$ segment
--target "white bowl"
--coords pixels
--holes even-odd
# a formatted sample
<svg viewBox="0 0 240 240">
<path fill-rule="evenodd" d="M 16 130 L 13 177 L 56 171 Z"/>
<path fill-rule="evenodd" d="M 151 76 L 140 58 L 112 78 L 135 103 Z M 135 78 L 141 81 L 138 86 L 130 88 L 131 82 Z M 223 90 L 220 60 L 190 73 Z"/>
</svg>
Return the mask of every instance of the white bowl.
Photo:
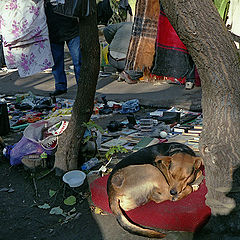
<svg viewBox="0 0 240 240">
<path fill-rule="evenodd" d="M 63 181 L 69 185 L 71 187 L 78 187 L 82 185 L 86 177 L 86 174 L 83 172 L 79 170 L 73 170 L 68 172 L 63 175 Z"/>
</svg>

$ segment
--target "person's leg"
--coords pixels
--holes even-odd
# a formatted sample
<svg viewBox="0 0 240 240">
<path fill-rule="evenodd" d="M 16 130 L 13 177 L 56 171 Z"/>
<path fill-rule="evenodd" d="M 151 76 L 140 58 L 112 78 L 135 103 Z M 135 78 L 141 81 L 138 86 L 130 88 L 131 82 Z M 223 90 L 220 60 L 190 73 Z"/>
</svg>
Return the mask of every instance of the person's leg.
<svg viewBox="0 0 240 240">
<path fill-rule="evenodd" d="M 77 82 L 77 84 L 80 76 L 81 62 L 81 56 L 80 41 L 80 37 L 78 36 L 74 38 L 68 41 L 67 40 L 67 45 L 69 49 L 72 59 L 74 67 L 75 77 Z"/>
<path fill-rule="evenodd" d="M 106 27 L 103 29 L 103 33 L 107 43 L 110 44 L 112 41 L 117 31 L 120 27 L 120 26 L 124 24 L 125 23 L 118 23 L 116 24 L 111 24 Z"/>
<path fill-rule="evenodd" d="M 52 68 L 52 72 L 54 76 L 55 80 L 55 90 L 58 91 L 66 91 L 67 89 L 67 80 L 66 75 L 64 69 L 64 43 L 57 44 L 53 43 L 51 43 L 51 49 L 53 57 L 54 62 L 54 66 Z"/>
<path fill-rule="evenodd" d="M 109 56 L 109 64 L 113 67 L 115 68 L 119 71 L 123 71 L 125 66 L 125 59 L 118 60 L 112 57 L 110 53 Z"/>
</svg>

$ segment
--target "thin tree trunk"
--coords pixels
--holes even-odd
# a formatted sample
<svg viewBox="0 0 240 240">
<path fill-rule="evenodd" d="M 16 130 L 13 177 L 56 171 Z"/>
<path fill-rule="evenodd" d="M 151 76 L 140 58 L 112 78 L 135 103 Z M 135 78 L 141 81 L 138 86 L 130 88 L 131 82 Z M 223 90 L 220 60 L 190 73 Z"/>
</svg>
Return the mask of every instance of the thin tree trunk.
<svg viewBox="0 0 240 240">
<path fill-rule="evenodd" d="M 90 11 L 91 15 L 88 17 L 80 19 L 80 24 L 79 22 L 81 44 L 82 62 L 81 70 L 77 93 L 70 122 L 68 127 L 66 131 L 62 134 L 59 140 L 58 148 L 56 154 L 55 166 L 56 170 L 61 170 L 60 172 L 76 169 L 78 168 L 79 156 L 79 152 L 81 144 L 81 140 L 83 136 L 85 130 L 82 126 L 83 122 L 88 122 L 91 116 L 94 104 L 94 100 L 100 64 L 99 49 L 98 33 L 96 15 L 96 1 L 90 0 L 90 6 L 92 7 Z"/>
<path fill-rule="evenodd" d="M 211 0 L 161 0 L 165 12 L 180 38 L 186 46 L 196 65 L 199 73 L 202 85 L 203 130 L 200 141 L 200 153 L 204 160 L 206 175 L 206 183 L 208 190 L 206 197 L 206 203 L 211 209 L 213 217 L 211 219 L 218 221 L 217 216 L 231 214 L 236 211 L 240 200 L 240 193 L 233 189 L 236 185 L 240 187 L 240 175 L 236 174 L 240 163 L 240 64 L 238 52 L 230 34 L 227 30 L 221 18 Z M 226 224 L 227 229 L 234 220 L 231 217 Z M 214 224 L 214 230 L 219 229 Z M 221 231 L 226 227 L 222 226 Z"/>
</svg>

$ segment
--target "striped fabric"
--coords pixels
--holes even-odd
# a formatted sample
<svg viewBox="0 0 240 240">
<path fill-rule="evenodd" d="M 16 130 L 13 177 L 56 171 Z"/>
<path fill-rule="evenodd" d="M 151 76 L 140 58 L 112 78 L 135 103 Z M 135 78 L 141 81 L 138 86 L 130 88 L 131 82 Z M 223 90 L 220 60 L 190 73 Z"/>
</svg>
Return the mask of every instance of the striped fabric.
<svg viewBox="0 0 240 240">
<path fill-rule="evenodd" d="M 153 60 L 155 52 L 155 44 L 157 33 L 158 20 L 160 9 L 159 0 L 137 0 L 136 5 L 136 9 L 132 31 L 132 34 L 129 46 L 126 62 L 125 69 L 128 70 L 138 70 L 142 71 L 145 68 L 151 68 L 153 64 Z"/>
</svg>

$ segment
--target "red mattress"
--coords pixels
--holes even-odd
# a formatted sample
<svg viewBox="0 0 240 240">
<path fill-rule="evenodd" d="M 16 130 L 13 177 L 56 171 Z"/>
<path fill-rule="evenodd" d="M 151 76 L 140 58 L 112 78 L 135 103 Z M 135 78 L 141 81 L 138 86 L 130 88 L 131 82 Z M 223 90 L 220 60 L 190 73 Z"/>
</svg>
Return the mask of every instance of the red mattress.
<svg viewBox="0 0 240 240">
<path fill-rule="evenodd" d="M 192 193 L 183 199 L 175 202 L 167 201 L 158 204 L 152 201 L 144 205 L 132 210 L 127 212 L 127 215 L 136 223 L 146 226 L 158 228 L 168 230 L 183 231 L 194 232 L 198 229 L 204 226 L 207 222 L 211 214 L 210 208 L 205 205 L 205 197 L 207 190 L 204 180 L 201 184 L 198 190 Z M 108 176 L 106 176 L 97 179 L 90 184 L 91 193 L 93 203 L 98 207 L 110 213 L 111 211 L 108 204 L 107 187 L 107 182 Z"/>
</svg>

